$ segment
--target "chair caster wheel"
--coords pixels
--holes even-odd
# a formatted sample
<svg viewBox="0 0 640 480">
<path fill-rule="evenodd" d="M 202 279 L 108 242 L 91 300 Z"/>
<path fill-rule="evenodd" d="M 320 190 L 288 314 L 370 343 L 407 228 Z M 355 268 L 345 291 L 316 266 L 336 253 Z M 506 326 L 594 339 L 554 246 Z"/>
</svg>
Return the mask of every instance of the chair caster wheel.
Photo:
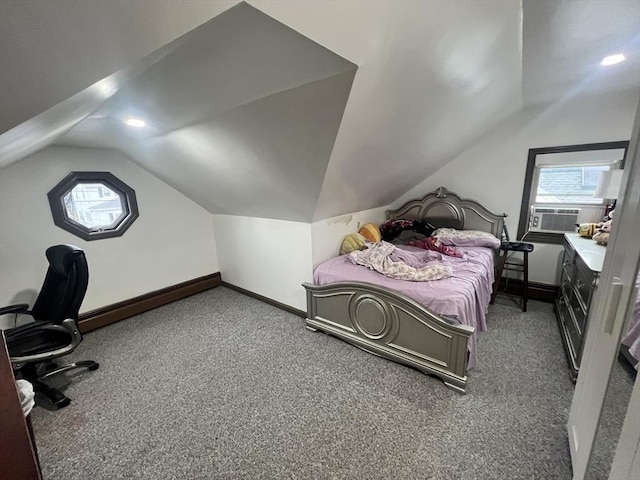
<svg viewBox="0 0 640 480">
<path fill-rule="evenodd" d="M 59 401 L 54 404 L 58 409 L 61 409 L 68 406 L 71 402 L 71 401 L 69 398 L 65 397 L 65 398 Z"/>
<path fill-rule="evenodd" d="M 71 403 L 71 400 L 58 390 L 53 389 L 45 393 L 49 398 L 54 406 L 59 409 L 63 408 L 67 406 Z"/>
<path fill-rule="evenodd" d="M 100 365 L 98 364 L 100 363 L 94 362 L 89 368 L 88 366 L 88 370 L 93 371 L 98 369 Z"/>
</svg>

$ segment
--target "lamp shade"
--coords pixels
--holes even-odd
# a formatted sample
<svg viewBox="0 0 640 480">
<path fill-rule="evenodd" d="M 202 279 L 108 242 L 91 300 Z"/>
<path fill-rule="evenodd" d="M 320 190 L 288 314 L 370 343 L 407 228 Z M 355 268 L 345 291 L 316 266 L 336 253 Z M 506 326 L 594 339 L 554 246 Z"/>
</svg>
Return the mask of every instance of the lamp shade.
<svg viewBox="0 0 640 480">
<path fill-rule="evenodd" d="M 594 197 L 606 199 L 617 199 L 621 184 L 623 174 L 623 170 L 615 170 L 603 171 L 600 176 L 596 190 L 593 195 Z"/>
</svg>

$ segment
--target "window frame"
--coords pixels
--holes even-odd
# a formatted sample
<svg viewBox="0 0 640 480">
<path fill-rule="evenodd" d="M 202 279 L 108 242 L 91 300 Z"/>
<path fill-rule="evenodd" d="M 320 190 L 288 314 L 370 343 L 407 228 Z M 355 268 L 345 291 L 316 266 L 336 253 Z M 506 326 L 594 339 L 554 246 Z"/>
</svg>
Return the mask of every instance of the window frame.
<svg viewBox="0 0 640 480">
<path fill-rule="evenodd" d="M 533 191 L 534 182 L 534 178 L 538 172 L 536 172 L 536 159 L 537 155 L 560 153 L 603 150 L 624 149 L 624 154 L 619 169 L 624 168 L 624 163 L 628 149 L 629 141 L 617 141 L 613 142 L 609 142 L 548 147 L 529 149 L 525 177 L 519 222 L 518 227 L 517 238 L 537 243 L 556 244 L 563 244 L 564 233 L 542 232 L 534 232 L 528 231 L 531 201 L 532 197 L 537 193 Z"/>
<path fill-rule="evenodd" d="M 71 172 L 47 193 L 53 219 L 55 225 L 87 241 L 97 240 L 122 236 L 139 216 L 139 213 L 135 191 L 126 184 L 109 172 Z M 98 229 L 91 229 L 69 218 L 64 205 L 64 196 L 77 185 L 86 183 L 99 183 L 105 185 L 120 197 L 125 214 L 118 222 L 110 227 Z"/>
</svg>

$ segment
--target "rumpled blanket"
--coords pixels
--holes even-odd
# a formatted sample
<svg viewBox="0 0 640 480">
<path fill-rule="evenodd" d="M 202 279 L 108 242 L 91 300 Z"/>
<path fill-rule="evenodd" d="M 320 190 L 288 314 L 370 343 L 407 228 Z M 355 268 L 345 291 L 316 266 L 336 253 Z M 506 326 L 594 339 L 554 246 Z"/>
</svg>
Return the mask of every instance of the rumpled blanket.
<svg viewBox="0 0 640 480">
<path fill-rule="evenodd" d="M 349 261 L 376 271 L 390 278 L 412 281 L 431 281 L 451 277 L 452 273 L 451 267 L 441 262 L 441 255 L 431 252 L 413 252 L 397 249 L 395 245 L 382 241 L 371 245 L 367 250 L 351 252 L 348 256 Z"/>
<path fill-rule="evenodd" d="M 439 252 L 449 256 L 455 257 L 462 258 L 463 255 L 457 248 L 446 245 L 441 242 L 435 237 L 428 237 L 421 240 L 408 242 L 408 245 L 413 246 L 427 250 L 431 250 Z"/>
<path fill-rule="evenodd" d="M 638 362 L 635 366 L 636 370 L 640 370 L 640 273 L 639 271 L 635 284 L 639 292 L 635 303 L 632 316 L 629 323 L 628 331 L 622 341 L 623 344 L 629 347 L 629 352 Z"/>
</svg>

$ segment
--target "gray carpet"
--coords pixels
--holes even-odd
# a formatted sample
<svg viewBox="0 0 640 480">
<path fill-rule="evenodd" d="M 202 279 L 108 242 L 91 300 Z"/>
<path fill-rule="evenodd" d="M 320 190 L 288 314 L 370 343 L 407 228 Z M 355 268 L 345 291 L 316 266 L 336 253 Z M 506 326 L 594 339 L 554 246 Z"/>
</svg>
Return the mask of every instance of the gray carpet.
<svg viewBox="0 0 640 480">
<path fill-rule="evenodd" d="M 617 360 L 614 364 L 606 396 L 587 471 L 586 480 L 604 480 L 608 479 L 609 474 L 622 428 L 634 385 L 636 373 L 632 365 L 619 355 Z"/>
<path fill-rule="evenodd" d="M 100 370 L 76 377 L 65 392 L 74 400 L 68 408 L 51 412 L 37 406 L 32 416 L 45 479 L 280 479 L 569 479 L 571 474 L 565 425 L 573 391 L 552 306 L 532 301 L 526 314 L 510 303 L 491 306 L 488 324 L 491 331 L 479 334 L 479 366 L 470 372 L 468 395 L 460 395 L 444 387 L 441 381 L 359 350 L 335 338 L 305 330 L 302 319 L 225 288 L 220 287 L 87 334 L 76 356 L 100 361 Z"/>
</svg>

